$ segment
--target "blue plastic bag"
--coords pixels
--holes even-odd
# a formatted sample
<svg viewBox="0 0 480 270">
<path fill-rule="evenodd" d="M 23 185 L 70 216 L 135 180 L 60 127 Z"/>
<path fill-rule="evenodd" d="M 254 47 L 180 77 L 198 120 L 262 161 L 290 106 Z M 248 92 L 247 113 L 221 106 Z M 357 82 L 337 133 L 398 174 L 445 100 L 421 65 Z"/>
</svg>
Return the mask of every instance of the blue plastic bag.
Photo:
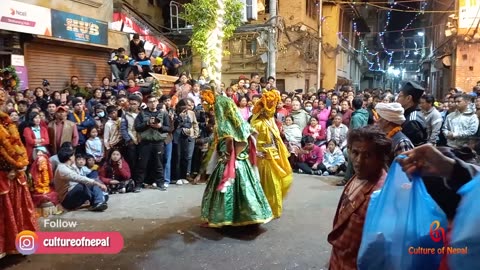
<svg viewBox="0 0 480 270">
<path fill-rule="evenodd" d="M 428 193 L 421 177 L 414 177 L 411 182 L 396 161 L 391 166 L 382 189 L 373 193 L 368 207 L 362 235 L 362 240 L 357 260 L 358 270 L 403 270 L 438 269 L 443 255 L 440 250 L 444 244 L 436 233 L 443 228 L 447 229 L 447 220 L 445 214 Z M 423 254 L 414 254 L 419 252 Z"/>
<path fill-rule="evenodd" d="M 462 197 L 461 201 L 457 209 L 452 228 L 451 235 L 450 250 L 448 253 L 448 261 L 450 269 L 455 270 L 463 270 L 480 269 L 480 231 L 479 227 L 480 223 L 480 208 L 479 204 L 480 186 L 480 176 L 478 176 L 460 188 L 457 193 Z"/>
</svg>

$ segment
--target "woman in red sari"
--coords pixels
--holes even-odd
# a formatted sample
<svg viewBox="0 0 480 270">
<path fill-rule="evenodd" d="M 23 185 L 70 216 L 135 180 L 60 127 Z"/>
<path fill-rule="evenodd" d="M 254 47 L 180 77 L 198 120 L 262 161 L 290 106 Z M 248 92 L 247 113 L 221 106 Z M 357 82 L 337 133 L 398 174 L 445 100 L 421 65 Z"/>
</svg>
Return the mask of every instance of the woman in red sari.
<svg viewBox="0 0 480 270">
<path fill-rule="evenodd" d="M 3 110 L 6 99 L 6 93 L 2 90 L 0 90 L 0 128 L 0 259 L 7 254 L 13 254 L 17 253 L 15 245 L 15 241 L 17 234 L 24 230 L 29 230 L 34 231 L 38 230 L 38 226 L 35 215 L 35 209 L 29 191 L 26 180 L 25 170 L 29 162 L 26 150 L 21 141 L 17 127 Z"/>
</svg>

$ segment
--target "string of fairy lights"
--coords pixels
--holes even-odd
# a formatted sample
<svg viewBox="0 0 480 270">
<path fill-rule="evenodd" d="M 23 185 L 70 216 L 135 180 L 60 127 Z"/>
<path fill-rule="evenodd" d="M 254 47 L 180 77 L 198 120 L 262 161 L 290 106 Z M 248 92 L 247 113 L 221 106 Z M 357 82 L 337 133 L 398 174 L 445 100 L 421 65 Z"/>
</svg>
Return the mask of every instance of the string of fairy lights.
<svg viewBox="0 0 480 270">
<path fill-rule="evenodd" d="M 338 33 L 339 38 L 346 42 L 348 45 L 348 49 L 360 54 L 363 59 L 367 62 L 369 71 L 386 73 L 386 70 L 382 68 L 380 60 L 380 54 L 378 51 L 370 50 L 361 36 L 362 33 L 357 30 L 357 22 L 353 20 L 353 32 L 357 37 L 360 44 L 359 50 L 352 46 L 348 39 L 344 36 L 342 32 Z M 381 50 L 388 56 L 387 66 L 391 66 L 394 54 L 397 50 L 388 50 L 385 45 L 385 33 L 390 32 L 397 32 L 395 31 L 387 31 L 390 24 L 392 15 L 392 11 L 397 11 L 396 6 L 400 6 L 410 10 L 416 10 L 398 2 L 389 2 L 389 7 L 387 11 L 385 23 L 381 32 L 377 32 L 379 42 L 381 46 Z M 404 32 L 412 30 L 410 28 L 417 18 L 421 15 L 425 13 L 425 9 L 428 5 L 427 1 L 417 1 L 420 2 L 420 8 L 410 21 L 399 31 L 401 36 L 403 49 L 399 51 L 403 52 L 403 60 L 401 64 L 403 66 L 404 62 L 410 55 L 410 50 L 406 49 L 404 34 Z"/>
</svg>

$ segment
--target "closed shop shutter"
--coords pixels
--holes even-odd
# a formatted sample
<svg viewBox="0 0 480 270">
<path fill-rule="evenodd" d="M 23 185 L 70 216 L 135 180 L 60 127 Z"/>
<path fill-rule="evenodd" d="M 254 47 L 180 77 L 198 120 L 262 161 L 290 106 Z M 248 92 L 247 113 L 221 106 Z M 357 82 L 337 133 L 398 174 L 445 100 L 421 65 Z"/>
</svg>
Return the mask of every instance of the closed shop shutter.
<svg viewBox="0 0 480 270">
<path fill-rule="evenodd" d="M 58 45 L 39 43 L 29 43 L 25 44 L 25 58 L 28 74 L 29 84 L 29 88 L 33 89 L 42 85 L 42 80 L 47 79 L 50 83 L 50 92 L 57 90 L 60 91 L 66 88 L 70 81 L 70 77 L 75 75 L 79 77 L 79 86 L 84 87 L 88 82 L 94 87 L 100 86 L 102 77 L 107 77 L 111 78 L 111 69 L 107 62 L 109 60 L 110 54 L 108 50 L 96 48 L 89 49 L 64 46 L 56 42 Z"/>
</svg>

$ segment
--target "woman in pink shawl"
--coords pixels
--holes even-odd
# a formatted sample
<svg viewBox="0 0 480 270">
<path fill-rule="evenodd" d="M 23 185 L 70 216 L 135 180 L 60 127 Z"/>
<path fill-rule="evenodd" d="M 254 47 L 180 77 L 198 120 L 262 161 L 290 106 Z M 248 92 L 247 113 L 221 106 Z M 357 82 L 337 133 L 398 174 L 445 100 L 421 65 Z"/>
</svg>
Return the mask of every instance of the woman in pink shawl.
<svg viewBox="0 0 480 270">
<path fill-rule="evenodd" d="M 314 116 L 317 118 L 320 125 L 323 130 L 326 130 L 327 128 L 327 121 L 329 120 L 330 112 L 330 108 L 327 108 L 324 101 L 323 100 L 319 100 L 318 107 L 317 111 L 316 109 L 313 115 Z"/>
</svg>

